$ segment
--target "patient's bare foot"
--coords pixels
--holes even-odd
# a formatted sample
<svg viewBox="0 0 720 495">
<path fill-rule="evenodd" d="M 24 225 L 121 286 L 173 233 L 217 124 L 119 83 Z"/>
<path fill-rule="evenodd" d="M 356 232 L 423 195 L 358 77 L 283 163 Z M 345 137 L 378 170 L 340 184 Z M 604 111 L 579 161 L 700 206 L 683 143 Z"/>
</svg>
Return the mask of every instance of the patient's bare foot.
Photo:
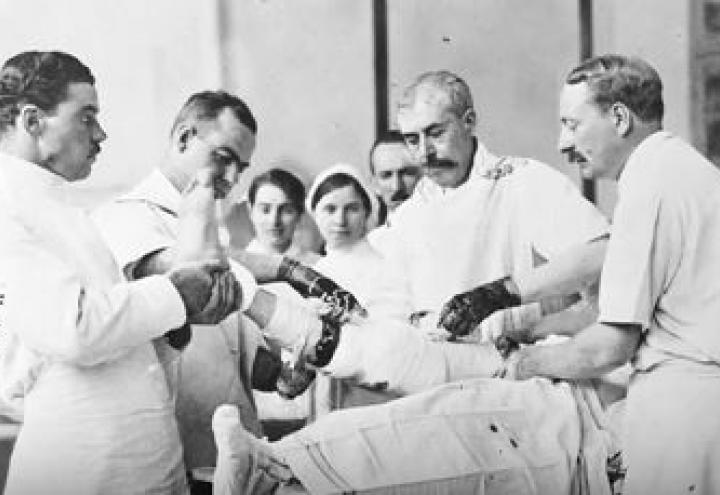
<svg viewBox="0 0 720 495">
<path fill-rule="evenodd" d="M 268 494 L 275 492 L 280 484 L 294 479 L 291 470 L 274 456 L 270 444 L 253 436 L 242 427 L 237 407 L 225 404 L 218 407 L 213 415 L 212 426 L 218 451 L 217 463 L 213 480 L 213 494 L 220 495 Z"/>
</svg>

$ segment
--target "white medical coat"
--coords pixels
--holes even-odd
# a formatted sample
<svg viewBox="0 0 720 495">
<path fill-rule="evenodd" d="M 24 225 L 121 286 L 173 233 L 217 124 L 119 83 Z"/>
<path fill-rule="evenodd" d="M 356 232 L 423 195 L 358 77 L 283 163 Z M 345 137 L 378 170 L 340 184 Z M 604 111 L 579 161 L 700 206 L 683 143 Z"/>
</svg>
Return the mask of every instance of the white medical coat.
<svg viewBox="0 0 720 495">
<path fill-rule="evenodd" d="M 539 261 L 549 259 L 574 245 L 586 242 L 608 233 L 607 222 L 595 207 L 583 198 L 574 184 L 565 176 L 546 165 L 530 159 L 494 156 L 479 143 L 468 181 L 453 189 L 444 189 L 428 178 L 421 179 L 412 196 L 395 210 L 392 223 L 383 237 L 382 252 L 397 272 L 405 276 L 414 311 L 425 310 L 438 313 L 450 296 L 507 275 L 514 275 L 532 269 Z"/>
<path fill-rule="evenodd" d="M 186 486 L 179 439 L 167 383 L 150 340 L 185 322 L 185 309 L 177 291 L 166 277 L 157 276 L 131 283 L 123 283 L 115 261 L 84 211 L 68 204 L 68 186 L 63 179 L 35 165 L 7 155 L 0 155 L 0 272 L 5 292 L 0 318 L 0 381 L 4 398 L 24 409 L 24 423 L 15 444 L 5 493 L 113 494 L 144 493 L 185 493 Z"/>
<path fill-rule="evenodd" d="M 252 399 L 249 379 L 258 342 L 241 329 L 235 312 L 212 329 L 207 325 L 193 325 L 193 338 L 176 361 L 165 369 L 175 374 L 177 393 L 176 409 L 184 451 L 185 463 L 189 469 L 215 465 L 216 450 L 211 427 L 211 418 L 215 408 L 222 403 L 233 403 L 240 407 L 244 425 L 255 434 L 260 434 L 260 427 Z M 181 195 L 160 171 L 155 170 L 133 190 L 109 204 L 102 206 L 93 217 L 99 229 L 106 239 L 119 265 L 125 269 L 148 254 L 175 245 L 177 233 L 177 213 Z"/>
</svg>

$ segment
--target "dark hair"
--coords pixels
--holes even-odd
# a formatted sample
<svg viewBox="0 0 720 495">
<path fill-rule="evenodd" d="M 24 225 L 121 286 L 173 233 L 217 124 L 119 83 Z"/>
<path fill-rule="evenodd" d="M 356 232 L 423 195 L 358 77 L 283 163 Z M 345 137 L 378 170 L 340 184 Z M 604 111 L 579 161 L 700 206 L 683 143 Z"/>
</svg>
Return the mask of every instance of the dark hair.
<svg viewBox="0 0 720 495">
<path fill-rule="evenodd" d="M 614 103 L 619 102 L 625 105 L 642 120 L 648 122 L 661 121 L 663 117 L 664 107 L 662 96 L 662 83 L 657 71 L 649 64 L 640 58 L 609 54 L 587 59 L 569 73 L 565 82 L 569 84 L 587 83 L 595 104 L 603 111 L 609 109 Z"/>
<path fill-rule="evenodd" d="M 371 201 L 366 192 L 359 182 L 353 177 L 345 173 L 336 173 L 327 177 L 317 186 L 311 199 L 311 207 L 314 210 L 321 198 L 334 190 L 349 186 L 353 186 L 360 197 L 368 216 L 372 211 Z"/>
<path fill-rule="evenodd" d="M 378 146 L 389 144 L 400 144 L 405 145 L 405 141 L 402 133 L 398 130 L 394 130 L 390 129 L 380 134 L 376 139 L 370 150 L 368 158 L 369 168 L 372 174 L 375 175 L 375 170 L 373 162 L 373 155 Z"/>
<path fill-rule="evenodd" d="M 73 83 L 86 83 L 94 85 L 95 79 L 89 68 L 72 55 L 57 51 L 27 51 L 18 54 L 7 60 L 0 71 L 0 132 L 12 126 L 23 105 L 30 103 L 48 112 L 54 111 L 67 97 L 68 86 Z"/>
<path fill-rule="evenodd" d="M 254 177 L 249 187 L 248 196 L 250 205 L 254 206 L 258 189 L 265 184 L 270 184 L 275 186 L 282 190 L 289 199 L 293 206 L 300 212 L 304 211 L 305 188 L 300 179 L 293 174 L 285 170 L 277 168 L 273 168 L 265 172 Z"/>
<path fill-rule="evenodd" d="M 257 134 L 257 123 L 251 111 L 245 102 L 238 97 L 221 90 L 216 91 L 204 91 L 191 95 L 180 110 L 172 126 L 171 133 L 174 133 L 178 126 L 184 123 L 189 122 L 195 123 L 203 121 L 211 121 L 217 118 L 224 109 L 229 108 L 238 120 L 250 130 L 253 134 Z"/>
</svg>

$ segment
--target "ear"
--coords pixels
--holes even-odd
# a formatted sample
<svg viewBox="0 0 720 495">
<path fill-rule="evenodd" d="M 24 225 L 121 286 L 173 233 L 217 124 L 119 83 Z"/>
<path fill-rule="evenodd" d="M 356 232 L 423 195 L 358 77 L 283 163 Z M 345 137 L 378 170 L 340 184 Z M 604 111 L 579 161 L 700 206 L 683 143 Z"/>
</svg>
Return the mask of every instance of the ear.
<svg viewBox="0 0 720 495">
<path fill-rule="evenodd" d="M 468 108 L 465 112 L 462 118 L 464 124 L 473 130 L 475 128 L 477 121 L 477 116 L 476 111 L 472 108 Z"/>
<path fill-rule="evenodd" d="M 616 102 L 612 106 L 610 110 L 613 119 L 617 134 L 622 137 L 626 137 L 632 130 L 633 118 L 633 114 L 629 108 L 623 103 Z"/>
<path fill-rule="evenodd" d="M 186 150 L 191 138 L 197 134 L 197 130 L 194 126 L 190 126 L 182 124 L 175 130 L 174 137 L 174 144 L 179 152 L 182 153 Z"/>
<path fill-rule="evenodd" d="M 41 134 L 45 127 L 45 114 L 38 106 L 31 104 L 27 104 L 22 107 L 18 116 L 19 122 L 23 129 L 29 134 L 36 137 Z"/>
</svg>

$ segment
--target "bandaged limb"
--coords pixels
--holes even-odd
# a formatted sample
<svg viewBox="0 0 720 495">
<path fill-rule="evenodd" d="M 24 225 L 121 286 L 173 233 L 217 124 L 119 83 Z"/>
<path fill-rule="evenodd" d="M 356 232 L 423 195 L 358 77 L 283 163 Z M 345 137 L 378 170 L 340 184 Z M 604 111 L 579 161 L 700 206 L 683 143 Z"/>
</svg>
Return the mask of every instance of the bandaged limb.
<svg viewBox="0 0 720 495">
<path fill-rule="evenodd" d="M 249 494 L 261 493 L 269 481 L 297 478 L 309 493 L 352 493 L 367 490 L 376 493 L 571 493 L 572 482 L 590 480 L 590 493 L 603 493 L 604 460 L 601 456 L 585 457 L 594 463 L 581 469 L 577 461 L 581 443 L 585 444 L 585 426 L 572 392 L 567 384 L 556 384 L 543 380 L 515 383 L 489 379 L 478 379 L 452 383 L 381 405 L 335 411 L 320 418 L 310 425 L 274 443 L 249 438 L 237 443 L 232 459 L 234 470 L 226 469 L 216 471 L 215 484 L 220 486 L 230 480 Z M 230 466 L 226 459 L 219 458 L 230 453 L 226 449 L 219 449 L 218 465 Z"/>
<path fill-rule="evenodd" d="M 353 378 L 363 385 L 381 386 L 388 391 L 403 395 L 424 391 L 434 386 L 462 379 L 493 376 L 502 365 L 502 358 L 491 344 L 445 342 L 431 340 L 410 324 L 397 320 L 369 319 L 356 323 L 343 325 L 338 346 L 329 364 L 319 370 L 335 378 Z"/>
</svg>

